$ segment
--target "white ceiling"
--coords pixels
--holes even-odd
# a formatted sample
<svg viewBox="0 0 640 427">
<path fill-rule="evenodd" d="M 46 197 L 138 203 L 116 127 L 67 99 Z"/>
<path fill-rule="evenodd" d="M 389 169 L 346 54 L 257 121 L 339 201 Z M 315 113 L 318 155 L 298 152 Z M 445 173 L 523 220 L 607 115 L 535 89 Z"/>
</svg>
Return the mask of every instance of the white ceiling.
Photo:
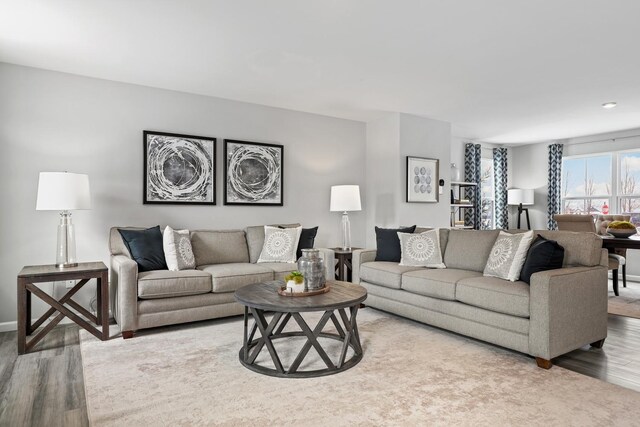
<svg viewBox="0 0 640 427">
<path fill-rule="evenodd" d="M 0 4 L 0 61 L 150 86 L 232 99 L 364 121 L 374 119 L 389 111 L 410 113 L 453 122 L 454 135 L 499 143 L 520 143 L 563 138 L 640 127 L 640 1 L 636 0 L 490 0 L 424 1 L 272 0 L 236 1 L 179 0 L 43 1 L 3 0 Z M 605 101 L 618 101 L 618 107 L 610 111 L 599 107 Z"/>
</svg>

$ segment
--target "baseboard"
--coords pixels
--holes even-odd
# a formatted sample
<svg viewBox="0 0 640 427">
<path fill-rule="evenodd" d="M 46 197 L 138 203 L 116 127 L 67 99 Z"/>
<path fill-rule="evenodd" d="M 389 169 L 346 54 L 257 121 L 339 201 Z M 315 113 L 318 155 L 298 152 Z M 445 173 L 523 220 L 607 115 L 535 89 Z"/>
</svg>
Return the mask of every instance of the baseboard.
<svg viewBox="0 0 640 427">
<path fill-rule="evenodd" d="M 7 332 L 16 331 L 17 329 L 17 321 L 9 321 L 11 322 L 6 322 L 0 323 L 0 333 L 3 332 Z M 59 325 L 73 324 L 74 322 L 70 319 L 68 317 L 64 317 L 59 323 Z M 35 318 L 37 319 L 32 319 L 32 324 L 36 322 L 39 319 Z M 111 321 L 113 319 L 110 312 L 109 320 Z"/>
</svg>

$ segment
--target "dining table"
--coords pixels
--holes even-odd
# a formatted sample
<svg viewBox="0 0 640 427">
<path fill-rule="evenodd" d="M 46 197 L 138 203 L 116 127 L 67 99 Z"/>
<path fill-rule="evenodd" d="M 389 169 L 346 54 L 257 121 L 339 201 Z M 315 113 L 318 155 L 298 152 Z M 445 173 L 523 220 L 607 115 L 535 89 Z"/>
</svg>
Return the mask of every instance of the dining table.
<svg viewBox="0 0 640 427">
<path fill-rule="evenodd" d="M 600 235 L 603 241 L 603 247 L 611 252 L 615 249 L 640 249 L 640 235 L 638 234 L 628 237 L 615 237 L 611 235 Z"/>
</svg>

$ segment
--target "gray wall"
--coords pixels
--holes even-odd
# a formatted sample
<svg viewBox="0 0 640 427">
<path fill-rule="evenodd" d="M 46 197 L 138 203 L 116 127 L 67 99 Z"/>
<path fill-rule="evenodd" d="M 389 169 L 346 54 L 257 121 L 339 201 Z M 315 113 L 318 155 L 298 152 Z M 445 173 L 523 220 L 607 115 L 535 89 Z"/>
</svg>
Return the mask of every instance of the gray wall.
<svg viewBox="0 0 640 427">
<path fill-rule="evenodd" d="M 374 226 L 394 227 L 413 224 L 438 227 L 447 227 L 449 223 L 450 202 L 449 191 L 451 128 L 450 123 L 401 113 L 393 113 L 381 119 L 367 124 L 367 145 L 366 149 L 367 187 L 367 247 L 375 248 L 375 237 Z M 438 203 L 406 203 L 406 156 L 413 156 L 439 159 L 439 170 L 446 183 Z"/>
<path fill-rule="evenodd" d="M 109 227 L 116 225 L 163 226 L 167 224 L 180 228 L 241 228 L 250 225 L 278 222 L 300 222 L 305 226 L 320 226 L 316 246 L 334 246 L 340 243 L 340 213 L 329 213 L 330 186 L 336 184 L 365 184 L 365 127 L 364 123 L 250 104 L 83 77 L 0 63 L 0 179 L 2 183 L 0 233 L 0 329 L 13 328 L 16 315 L 16 274 L 23 265 L 54 263 L 58 213 L 34 210 L 39 171 L 67 171 L 90 174 L 93 210 L 73 212 L 77 233 L 77 252 L 80 261 L 99 260 L 108 262 L 107 235 Z M 217 206 L 154 206 L 142 204 L 142 129 L 218 137 Z M 222 151 L 224 138 L 283 144 L 285 148 L 284 207 L 228 207 L 222 205 Z M 352 212 L 351 217 L 353 246 L 363 246 L 365 242 L 365 221 L 363 212 Z M 78 300 L 86 304 L 92 296 L 87 288 Z M 35 304 L 34 315 L 39 313 L 43 306 Z M 59 295 L 65 291 L 58 286 L 55 292 Z"/>
</svg>

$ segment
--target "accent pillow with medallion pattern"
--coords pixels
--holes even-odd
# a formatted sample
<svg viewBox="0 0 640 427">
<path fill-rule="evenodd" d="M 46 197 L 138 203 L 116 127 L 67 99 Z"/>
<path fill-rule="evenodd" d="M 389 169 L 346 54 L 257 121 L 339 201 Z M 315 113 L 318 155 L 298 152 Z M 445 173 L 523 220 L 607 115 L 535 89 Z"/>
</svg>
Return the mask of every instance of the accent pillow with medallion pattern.
<svg viewBox="0 0 640 427">
<path fill-rule="evenodd" d="M 511 281 L 515 281 L 519 280 L 520 272 L 525 261 L 527 253 L 533 237 L 533 231 L 529 231 L 524 233 L 512 234 L 501 231 L 500 232 L 492 248 L 486 265 L 483 274 L 485 276 L 496 277 Z"/>
</svg>

